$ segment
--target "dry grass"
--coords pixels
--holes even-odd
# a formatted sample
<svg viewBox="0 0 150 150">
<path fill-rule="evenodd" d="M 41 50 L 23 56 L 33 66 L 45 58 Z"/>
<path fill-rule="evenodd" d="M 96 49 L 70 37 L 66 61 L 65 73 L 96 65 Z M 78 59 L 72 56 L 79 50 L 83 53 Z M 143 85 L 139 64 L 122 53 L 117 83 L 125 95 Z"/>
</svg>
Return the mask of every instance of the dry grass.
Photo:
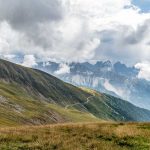
<svg viewBox="0 0 150 150">
<path fill-rule="evenodd" d="M 56 150 L 54 149 L 63 150 L 129 150 L 150 150 L 150 124 L 143 124 L 137 123 L 139 124 L 130 123 L 124 124 L 126 123 L 110 123 L 104 122 L 102 123 L 85 123 L 71 124 L 73 123 L 67 124 L 61 124 L 42 126 L 24 126 L 16 128 L 0 128 L 0 149 L 3 150 Z"/>
</svg>

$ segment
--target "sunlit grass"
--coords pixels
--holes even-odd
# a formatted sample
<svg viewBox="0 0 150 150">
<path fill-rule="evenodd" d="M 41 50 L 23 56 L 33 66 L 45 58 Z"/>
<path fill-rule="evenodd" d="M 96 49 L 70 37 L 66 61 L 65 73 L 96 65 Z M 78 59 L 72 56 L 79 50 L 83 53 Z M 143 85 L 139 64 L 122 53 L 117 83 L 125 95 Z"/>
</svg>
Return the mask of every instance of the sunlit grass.
<svg viewBox="0 0 150 150">
<path fill-rule="evenodd" d="M 150 124 L 136 124 L 130 123 L 126 124 L 122 123 L 110 123 L 105 122 L 101 123 L 91 123 L 61 124 L 42 126 L 24 126 L 16 128 L 0 128 L 0 149 L 7 150 L 9 149 L 14 150 L 51 150 L 55 149 L 62 150 L 119 150 L 150 150 L 150 129 L 149 131 Z"/>
</svg>

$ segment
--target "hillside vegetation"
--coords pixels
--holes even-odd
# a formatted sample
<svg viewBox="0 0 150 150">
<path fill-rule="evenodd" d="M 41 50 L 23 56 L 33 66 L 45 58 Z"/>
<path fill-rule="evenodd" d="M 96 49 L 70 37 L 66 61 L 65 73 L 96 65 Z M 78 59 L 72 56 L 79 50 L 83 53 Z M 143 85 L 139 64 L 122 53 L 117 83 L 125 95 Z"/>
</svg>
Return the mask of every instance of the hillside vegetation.
<svg viewBox="0 0 150 150">
<path fill-rule="evenodd" d="M 135 124 L 131 123 L 126 124 L 122 123 L 108 123 L 102 122 L 104 123 L 94 123 L 80 124 L 82 123 L 74 124 L 51 125 L 43 126 L 25 126 L 17 128 L 0 128 L 0 149 L 5 150 L 62 150 L 150 150 L 150 124 L 143 124 L 139 123 Z"/>
<path fill-rule="evenodd" d="M 20 66 L 9 62 L 4 60 L 0 60 L 0 126 L 33 125 L 42 125 L 52 123 L 77 122 L 95 122 L 104 120 L 111 121 L 150 121 L 150 111 L 143 109 L 137 107 L 127 102 L 117 98 L 88 89 L 83 88 L 79 88 L 66 83 L 48 74 L 40 71 Z"/>
</svg>

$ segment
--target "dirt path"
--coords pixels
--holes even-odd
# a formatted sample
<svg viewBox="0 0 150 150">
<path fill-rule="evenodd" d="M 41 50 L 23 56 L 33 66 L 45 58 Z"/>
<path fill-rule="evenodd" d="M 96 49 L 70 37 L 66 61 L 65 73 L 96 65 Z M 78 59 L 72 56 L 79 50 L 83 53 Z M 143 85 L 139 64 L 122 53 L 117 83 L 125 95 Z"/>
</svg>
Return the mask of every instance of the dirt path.
<svg viewBox="0 0 150 150">
<path fill-rule="evenodd" d="M 82 103 L 78 103 L 80 102 L 74 104 L 68 105 L 66 105 L 65 109 L 68 109 L 69 107 L 73 107 L 77 105 L 83 105 L 84 107 L 84 104 L 88 104 L 92 99 L 91 98 L 95 97 L 95 94 L 93 94 L 93 95 L 88 97 L 86 102 Z"/>
</svg>

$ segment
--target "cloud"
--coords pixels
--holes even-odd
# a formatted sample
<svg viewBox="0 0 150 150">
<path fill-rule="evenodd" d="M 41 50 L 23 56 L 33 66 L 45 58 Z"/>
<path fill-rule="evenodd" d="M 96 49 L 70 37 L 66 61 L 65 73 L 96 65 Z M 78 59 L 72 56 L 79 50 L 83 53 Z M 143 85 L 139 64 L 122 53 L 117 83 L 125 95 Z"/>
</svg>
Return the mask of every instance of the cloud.
<svg viewBox="0 0 150 150">
<path fill-rule="evenodd" d="M 12 60 L 16 58 L 16 55 L 10 55 L 12 54 L 8 55 L 3 55 L 3 58 L 8 60 Z"/>
<path fill-rule="evenodd" d="M 34 55 L 35 59 L 49 60 L 53 59 L 61 61 L 88 61 L 100 59 L 121 60 L 131 63 L 139 62 L 146 59 L 149 60 L 149 48 L 150 24 L 149 26 L 150 13 L 141 13 L 139 8 L 133 5 L 131 0 L 84 0 L 32 0 L 28 1 L 16 0 L 0 0 L 0 55 Z"/>
<path fill-rule="evenodd" d="M 102 59 L 110 59 L 114 61 L 118 60 L 126 62 L 128 64 L 133 64 L 136 62 L 144 60 L 150 60 L 150 47 L 148 43 L 150 42 L 150 20 L 146 20 L 143 24 L 139 25 L 135 30 L 134 28 L 130 26 L 120 25 L 116 26 L 116 29 L 111 29 L 103 30 L 98 33 L 100 37 L 101 43 L 101 44 L 98 49 L 97 47 L 96 53 L 97 55 L 96 59 L 99 59 L 100 55 Z"/>
<path fill-rule="evenodd" d="M 26 51 L 23 53 L 28 53 L 29 49 L 31 50 L 35 49 L 35 51 L 43 51 L 46 47 L 50 48 L 50 45 L 47 43 L 51 41 L 44 40 L 47 38 L 42 35 L 42 31 L 40 30 L 44 30 L 40 27 L 44 25 L 43 29 L 44 27 L 45 29 L 47 23 L 50 24 L 53 22 L 57 22 L 62 19 L 63 15 L 61 4 L 58 0 L 32 0 L 28 1 L 16 0 L 10 1 L 12 0 L 5 0 L 7 1 L 0 0 L 0 20 L 2 23 L 5 22 L 8 24 L 4 30 L 3 28 L 4 31 L 9 29 L 10 27 L 12 30 L 12 32 L 15 32 L 20 35 L 15 35 L 18 36 L 22 36 L 20 37 L 19 38 L 18 45 L 18 49 L 22 49 L 22 51 Z M 8 47 L 9 51 L 14 51 L 15 48 L 12 49 Z M 26 41 L 21 43 L 20 45 L 20 41 Z M 47 36 L 49 35 L 44 35 Z"/>
<path fill-rule="evenodd" d="M 21 65 L 28 67 L 32 67 L 37 65 L 35 57 L 32 55 L 25 55 L 24 58 L 23 63 Z"/>
<path fill-rule="evenodd" d="M 27 28 L 28 25 L 35 24 L 50 21 L 56 20 L 61 18 L 61 8 L 60 4 L 58 0 L 29 0 L 31 1 L 16 0 L 10 1 L 12 0 L 4 0 L 6 1 L 0 0 L 0 20 L 3 21 L 8 21 L 14 28 L 19 29 Z"/>
<path fill-rule="evenodd" d="M 104 85 L 105 89 L 107 89 L 109 91 L 113 92 L 119 96 L 123 98 L 127 97 L 127 96 L 124 90 L 119 87 L 116 87 L 111 84 L 108 80 L 105 80 Z"/>
<path fill-rule="evenodd" d="M 66 64 L 60 64 L 59 68 L 60 69 L 54 72 L 56 75 L 60 75 L 70 73 L 70 67 Z"/>
<path fill-rule="evenodd" d="M 134 66 L 138 69 L 140 69 L 138 76 L 138 78 L 145 79 L 149 81 L 150 81 L 150 62 L 141 62 L 143 63 L 138 63 Z"/>
</svg>

